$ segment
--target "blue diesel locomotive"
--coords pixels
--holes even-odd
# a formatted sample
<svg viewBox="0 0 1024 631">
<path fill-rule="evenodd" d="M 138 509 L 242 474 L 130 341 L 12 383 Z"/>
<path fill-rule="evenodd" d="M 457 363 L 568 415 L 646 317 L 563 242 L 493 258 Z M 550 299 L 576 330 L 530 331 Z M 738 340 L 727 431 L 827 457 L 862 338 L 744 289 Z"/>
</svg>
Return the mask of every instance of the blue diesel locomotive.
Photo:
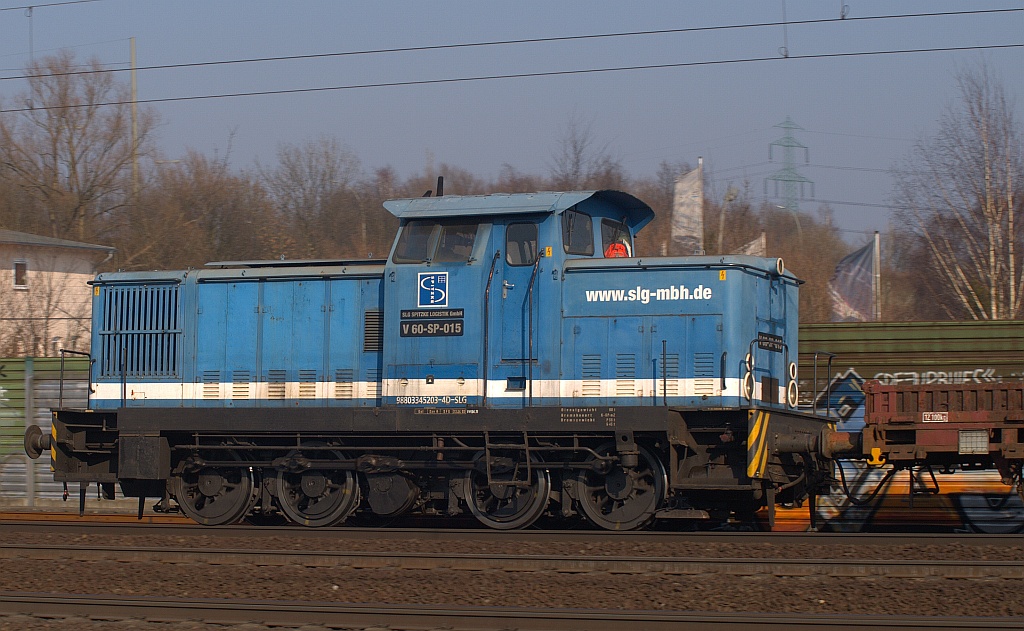
<svg viewBox="0 0 1024 631">
<path fill-rule="evenodd" d="M 51 451 L 56 480 L 97 484 L 110 496 L 117 482 L 127 497 L 158 497 L 158 510 L 179 510 L 199 523 L 214 525 L 281 515 L 306 526 L 332 526 L 354 514 L 370 522 L 408 514 L 452 516 L 468 512 L 489 528 L 524 528 L 543 516 L 585 519 L 603 529 L 634 529 L 658 519 L 747 520 L 760 508 L 801 501 L 829 484 L 831 431 L 825 419 L 797 411 L 798 281 L 779 260 L 744 256 L 634 257 L 633 238 L 655 215 L 647 205 L 625 192 L 603 191 L 428 197 L 385 202 L 401 224 L 388 260 L 381 261 L 265 261 L 213 263 L 198 271 L 102 273 L 93 281 L 92 394 L 89 409 L 56 409 L 52 435 L 26 434 L 29 454 Z"/>
</svg>

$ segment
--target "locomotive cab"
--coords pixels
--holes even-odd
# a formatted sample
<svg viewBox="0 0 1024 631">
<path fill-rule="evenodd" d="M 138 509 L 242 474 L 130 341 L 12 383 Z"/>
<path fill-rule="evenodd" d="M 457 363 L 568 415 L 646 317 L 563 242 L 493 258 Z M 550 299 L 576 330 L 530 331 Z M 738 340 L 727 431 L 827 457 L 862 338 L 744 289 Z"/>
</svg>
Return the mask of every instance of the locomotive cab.
<svg viewBox="0 0 1024 631">
<path fill-rule="evenodd" d="M 386 323 L 385 365 L 389 367 L 384 386 L 385 402 L 397 405 L 520 407 L 536 404 L 557 404 L 561 398 L 559 379 L 561 272 L 568 261 L 632 254 L 634 234 L 654 217 L 652 210 L 640 200 L 618 191 L 422 198 L 387 201 L 384 206 L 400 219 L 400 230 L 386 267 L 385 313 L 399 315 Z"/>
<path fill-rule="evenodd" d="M 791 409 L 797 405 L 795 360 L 798 280 L 785 270 L 781 260 L 742 256 L 655 258 L 634 258 L 633 236 L 653 219 L 653 211 L 640 200 L 619 191 L 421 198 L 388 201 L 384 205 L 401 220 L 400 230 L 386 267 L 384 295 L 386 322 L 384 402 L 391 405 L 510 408 L 542 406 L 664 406 L 696 408 L 754 405 Z"/>
</svg>

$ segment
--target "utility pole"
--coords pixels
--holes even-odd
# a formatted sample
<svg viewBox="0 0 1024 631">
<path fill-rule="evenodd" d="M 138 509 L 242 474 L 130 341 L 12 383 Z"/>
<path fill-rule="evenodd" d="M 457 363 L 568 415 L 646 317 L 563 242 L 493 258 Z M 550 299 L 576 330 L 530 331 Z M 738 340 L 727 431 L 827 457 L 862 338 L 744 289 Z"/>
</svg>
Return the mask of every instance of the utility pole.
<svg viewBox="0 0 1024 631">
<path fill-rule="evenodd" d="M 724 235 L 727 213 L 731 202 L 737 198 L 739 192 L 730 185 L 726 191 L 720 213 L 716 254 L 724 254 Z"/>
<path fill-rule="evenodd" d="M 137 106 L 136 49 L 135 38 L 131 36 L 130 41 L 130 56 L 131 98 L 132 134 L 131 138 L 132 146 L 132 207 L 138 204 L 139 191 L 138 135 Z"/>
<path fill-rule="evenodd" d="M 874 231 L 873 255 L 872 266 L 873 315 L 873 319 L 876 323 L 881 321 L 881 290 L 880 267 L 880 235 L 878 231 Z"/>
</svg>

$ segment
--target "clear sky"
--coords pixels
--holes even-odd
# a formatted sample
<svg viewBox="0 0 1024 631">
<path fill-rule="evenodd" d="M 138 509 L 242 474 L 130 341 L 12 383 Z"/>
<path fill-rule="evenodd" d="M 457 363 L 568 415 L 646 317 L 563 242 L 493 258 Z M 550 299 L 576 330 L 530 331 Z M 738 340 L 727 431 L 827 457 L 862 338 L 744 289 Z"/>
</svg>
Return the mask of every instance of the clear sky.
<svg viewBox="0 0 1024 631">
<path fill-rule="evenodd" d="M 116 67 L 128 67 L 130 37 L 136 38 L 138 67 L 171 64 L 678 29 L 694 31 L 139 71 L 139 100 L 644 66 L 655 68 L 154 103 L 160 115 L 159 145 L 170 160 L 191 148 L 210 155 L 230 150 L 234 168 L 272 163 L 279 143 L 303 143 L 323 133 L 338 138 L 361 158 L 365 169 L 391 165 L 404 176 L 425 171 L 430 159 L 493 177 L 506 162 L 527 173 L 544 174 L 570 116 L 590 123 L 593 136 L 633 175 L 653 175 L 662 160 L 694 163 L 703 156 L 714 196 L 747 180 L 755 197 L 765 196 L 764 176 L 782 167 L 780 151 L 769 163 L 769 144 L 784 134 L 775 126 L 788 116 L 803 128 L 795 137 L 809 148 L 810 163 L 799 172 L 815 182 L 815 200 L 800 202 L 807 211 L 829 200 L 841 225 L 852 231 L 886 228 L 893 180 L 885 171 L 911 150 L 915 140 L 934 131 L 945 106 L 956 101 L 955 72 L 986 61 L 1016 101 L 1017 124 L 1024 124 L 1024 47 L 835 57 L 846 53 L 1024 44 L 1024 12 L 867 20 L 871 16 L 1024 8 L 1024 3 L 1007 0 L 947 1 L 816 0 L 652 1 L 647 2 L 526 0 L 517 2 L 451 1 L 93 0 L 47 6 L 62 0 L 43 0 L 29 13 L 18 0 L 0 0 L 0 25 L 0 76 L 18 76 L 31 55 L 41 56 L 65 47 Z M 0 81 L 0 98 L 7 99 L 26 88 L 22 79 Z M 784 22 L 787 26 L 708 28 Z M 850 231 L 851 243 L 868 238 Z"/>
</svg>

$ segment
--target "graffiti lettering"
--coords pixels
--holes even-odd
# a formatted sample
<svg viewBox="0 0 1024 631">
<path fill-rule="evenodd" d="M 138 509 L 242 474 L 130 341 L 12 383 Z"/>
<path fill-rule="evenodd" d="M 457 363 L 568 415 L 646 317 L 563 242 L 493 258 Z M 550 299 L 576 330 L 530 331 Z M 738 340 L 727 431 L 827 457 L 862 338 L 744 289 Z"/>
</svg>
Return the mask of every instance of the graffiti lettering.
<svg viewBox="0 0 1024 631">
<path fill-rule="evenodd" d="M 872 377 L 887 385 L 906 384 L 952 384 L 996 382 L 1000 380 L 995 374 L 995 368 L 982 368 L 968 369 L 960 370 L 938 371 L 933 370 L 925 371 L 905 371 L 890 373 L 881 372 L 876 374 Z"/>
</svg>

